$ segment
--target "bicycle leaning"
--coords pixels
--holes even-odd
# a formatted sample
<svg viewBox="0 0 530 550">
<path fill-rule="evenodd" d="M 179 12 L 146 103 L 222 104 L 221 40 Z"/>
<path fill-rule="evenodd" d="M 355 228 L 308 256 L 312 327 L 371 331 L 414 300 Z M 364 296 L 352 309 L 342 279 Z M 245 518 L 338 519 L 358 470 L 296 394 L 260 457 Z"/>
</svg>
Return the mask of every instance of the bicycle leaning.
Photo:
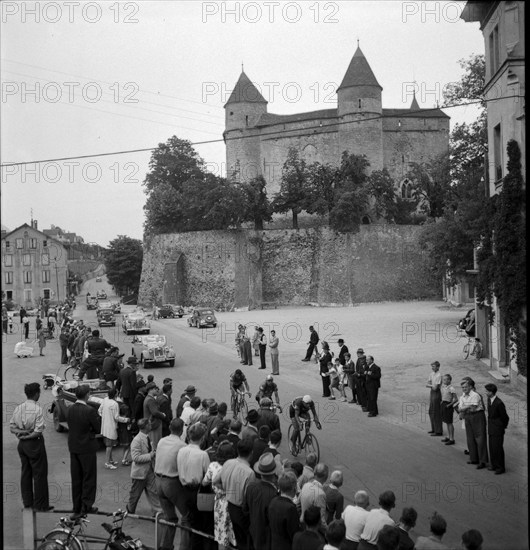
<svg viewBox="0 0 530 550">
<path fill-rule="evenodd" d="M 140 539 L 134 539 L 124 533 L 122 528 L 125 518 L 128 516 L 126 511 L 119 510 L 111 515 L 113 524 L 103 523 L 102 526 L 108 533 L 108 537 L 104 537 L 88 535 L 85 531 L 85 525 L 91 522 L 83 516 L 73 519 L 70 517 L 61 517 L 56 527 L 44 536 L 44 540 L 39 546 L 37 550 L 88 550 L 88 543 L 98 543 L 103 546 L 103 550 L 153 550 L 143 544 Z"/>
<path fill-rule="evenodd" d="M 467 360 L 470 355 L 474 356 L 478 361 L 482 356 L 482 345 L 479 338 L 468 336 L 468 339 L 463 348 L 462 354 L 464 359 Z"/>
<path fill-rule="evenodd" d="M 317 462 L 320 462 L 320 450 L 318 441 L 315 435 L 310 430 L 311 421 L 308 419 L 299 417 L 299 421 L 301 424 L 301 429 L 300 429 L 295 443 L 293 443 L 292 438 L 294 428 L 292 423 L 288 429 L 288 439 L 289 449 L 292 455 L 296 457 L 305 449 L 306 456 L 310 453 L 315 453 L 317 457 Z M 301 434 L 305 429 L 305 434 L 302 440 Z"/>
</svg>

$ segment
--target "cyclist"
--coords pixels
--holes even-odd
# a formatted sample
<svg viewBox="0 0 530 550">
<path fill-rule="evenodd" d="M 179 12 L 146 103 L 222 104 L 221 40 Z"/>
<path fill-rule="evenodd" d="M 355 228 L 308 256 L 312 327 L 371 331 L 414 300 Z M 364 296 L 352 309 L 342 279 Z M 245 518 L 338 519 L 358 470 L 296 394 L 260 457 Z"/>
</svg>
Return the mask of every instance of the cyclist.
<svg viewBox="0 0 530 550">
<path fill-rule="evenodd" d="M 289 414 L 293 427 L 292 442 L 294 447 L 296 445 L 297 439 L 301 429 L 300 422 L 300 418 L 307 420 L 309 427 L 311 418 L 309 413 L 312 412 L 313 418 L 315 422 L 317 429 L 321 430 L 321 425 L 316 412 L 313 400 L 309 394 L 304 396 L 295 398 L 289 408 Z"/>
<path fill-rule="evenodd" d="M 266 378 L 265 382 L 261 384 L 257 393 L 255 397 L 257 402 L 260 403 L 260 400 L 265 397 L 271 399 L 274 393 L 275 400 L 277 405 L 280 405 L 278 393 L 278 389 L 277 385 L 274 381 L 272 374 L 269 374 Z"/>
<path fill-rule="evenodd" d="M 235 416 L 235 407 L 236 403 L 237 393 L 242 393 L 245 387 L 247 393 L 251 396 L 247 379 L 241 369 L 236 369 L 236 371 L 230 375 L 230 382 L 231 398 L 232 410 Z"/>
</svg>

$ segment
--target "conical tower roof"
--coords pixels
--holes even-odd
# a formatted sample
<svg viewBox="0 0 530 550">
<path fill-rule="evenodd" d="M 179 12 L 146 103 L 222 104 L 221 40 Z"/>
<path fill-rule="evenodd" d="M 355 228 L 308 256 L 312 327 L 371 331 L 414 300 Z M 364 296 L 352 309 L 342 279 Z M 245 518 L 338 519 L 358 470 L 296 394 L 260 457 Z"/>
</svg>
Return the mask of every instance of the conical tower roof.
<svg viewBox="0 0 530 550">
<path fill-rule="evenodd" d="M 243 70 L 225 106 L 234 103 L 268 103 L 263 97 L 260 92 L 247 76 Z"/>
<path fill-rule="evenodd" d="M 414 92 L 413 94 L 413 99 L 410 108 L 411 111 L 419 111 L 420 109 L 420 107 L 416 99 L 415 94 Z"/>
<path fill-rule="evenodd" d="M 379 84 L 369 64 L 359 46 L 358 47 L 349 65 L 342 82 L 337 91 L 341 90 L 342 88 L 346 88 L 354 86 L 378 86 L 382 91 L 382 87 Z"/>
</svg>

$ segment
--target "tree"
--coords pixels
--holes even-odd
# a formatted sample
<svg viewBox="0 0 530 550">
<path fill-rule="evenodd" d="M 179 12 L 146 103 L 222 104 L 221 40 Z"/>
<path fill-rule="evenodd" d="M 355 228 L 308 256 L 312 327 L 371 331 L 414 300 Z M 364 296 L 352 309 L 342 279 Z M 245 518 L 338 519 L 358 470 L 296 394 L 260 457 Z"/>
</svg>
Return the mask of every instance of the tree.
<svg viewBox="0 0 530 550">
<path fill-rule="evenodd" d="M 122 235 L 118 235 L 118 237 L 109 243 L 109 247 L 106 252 L 104 261 L 108 280 L 114 287 L 120 295 L 131 293 L 138 293 L 142 268 L 143 254 L 142 241 Z"/>
<path fill-rule="evenodd" d="M 417 199 L 406 200 L 396 193 L 396 188 L 395 183 L 387 169 L 372 171 L 368 179 L 369 194 L 373 197 L 374 203 L 373 209 L 375 214 L 378 218 L 382 218 L 391 223 L 402 224 L 408 224 L 413 223 L 413 214 L 417 207 Z"/>
<path fill-rule="evenodd" d="M 144 181 L 145 191 L 148 194 L 153 191 L 161 184 L 168 184 L 176 190 L 180 190 L 183 184 L 190 179 L 202 179 L 205 171 L 205 164 L 203 160 L 193 148 L 190 141 L 180 139 L 173 135 L 166 143 L 159 143 L 158 148 L 153 151 L 149 164 L 149 171 Z"/>
<path fill-rule="evenodd" d="M 323 164 L 316 162 L 307 167 L 308 175 L 308 192 L 306 208 L 307 212 L 311 214 L 316 214 L 320 216 L 330 216 L 335 204 L 336 197 L 335 194 L 335 189 L 339 176 L 339 172 L 337 168 L 328 164 Z"/>
<path fill-rule="evenodd" d="M 244 195 L 244 207 L 241 221 L 253 221 L 255 230 L 263 230 L 263 221 L 271 221 L 273 209 L 271 204 L 267 196 L 266 186 L 266 182 L 263 176 L 259 176 L 247 182 L 241 183 L 240 187 Z"/>
<path fill-rule="evenodd" d="M 331 213 L 330 220 L 330 226 L 337 231 L 346 232 L 357 231 L 361 223 L 363 218 L 369 212 L 369 199 L 368 178 L 367 171 L 370 165 L 369 161 L 365 155 L 348 154 L 345 150 L 342 155 L 340 167 L 338 171 L 337 181 L 335 187 L 335 205 Z"/>
<path fill-rule="evenodd" d="M 287 158 L 283 166 L 280 188 L 273 201 L 273 211 L 279 213 L 292 212 L 292 217 L 293 229 L 298 229 L 298 214 L 306 207 L 306 198 L 308 194 L 308 175 L 306 162 L 299 157 L 298 149 L 289 148 Z"/>
</svg>

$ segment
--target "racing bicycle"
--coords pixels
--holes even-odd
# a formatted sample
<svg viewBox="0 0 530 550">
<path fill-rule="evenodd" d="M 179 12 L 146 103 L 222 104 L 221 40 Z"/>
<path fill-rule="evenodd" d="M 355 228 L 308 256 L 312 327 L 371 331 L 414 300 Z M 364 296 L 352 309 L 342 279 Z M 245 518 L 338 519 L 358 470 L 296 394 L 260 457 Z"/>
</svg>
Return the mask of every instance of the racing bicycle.
<svg viewBox="0 0 530 550">
<path fill-rule="evenodd" d="M 234 414 L 234 418 L 239 418 L 244 425 L 248 424 L 247 423 L 248 409 L 248 405 L 246 401 L 246 396 L 250 397 L 252 393 L 236 390 L 236 395 L 232 397 L 232 409 Z"/>
<path fill-rule="evenodd" d="M 465 344 L 463 348 L 463 357 L 466 361 L 470 355 L 474 356 L 478 361 L 482 356 L 482 345 L 479 338 L 468 336 L 468 340 Z"/>
<path fill-rule="evenodd" d="M 299 418 L 299 422 L 302 424 L 296 441 L 293 445 L 292 437 L 294 428 L 292 422 L 288 429 L 288 439 L 289 449 L 292 455 L 296 457 L 304 450 L 307 458 L 308 453 L 315 453 L 317 457 L 317 462 L 320 462 L 320 450 L 318 441 L 314 434 L 311 433 L 310 428 L 310 420 L 305 418 Z M 305 430 L 305 434 L 303 440 L 301 437 L 302 430 Z"/>
</svg>

